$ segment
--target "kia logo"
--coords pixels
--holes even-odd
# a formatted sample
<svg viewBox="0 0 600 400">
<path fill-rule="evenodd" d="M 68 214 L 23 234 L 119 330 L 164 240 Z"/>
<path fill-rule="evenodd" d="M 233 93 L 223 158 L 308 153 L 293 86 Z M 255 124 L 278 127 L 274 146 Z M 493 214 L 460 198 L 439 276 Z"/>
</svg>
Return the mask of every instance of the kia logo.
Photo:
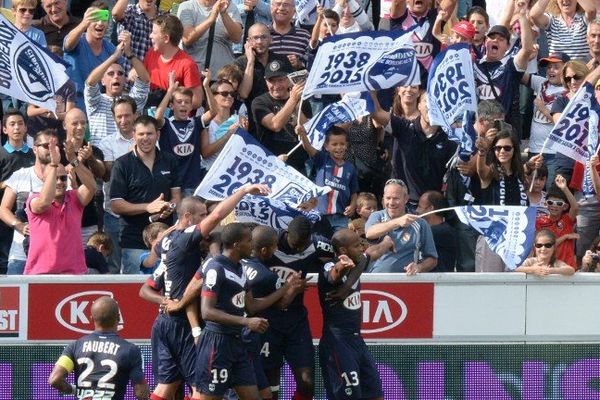
<svg viewBox="0 0 600 400">
<path fill-rule="evenodd" d="M 92 303 L 100 297 L 107 296 L 114 298 L 113 292 L 108 291 L 84 291 L 72 295 L 63 299 L 57 306 L 55 310 L 55 315 L 56 319 L 61 325 L 70 330 L 79 333 L 88 334 L 94 332 L 94 325 L 88 316 L 90 313 Z M 123 319 L 121 314 L 118 329 L 119 330 L 123 329 Z"/>
<path fill-rule="evenodd" d="M 371 334 L 378 333 L 390 330 L 398 326 L 406 319 L 408 312 L 406 304 L 399 298 L 387 292 L 375 290 L 361 290 L 362 303 L 363 325 L 360 333 L 367 334 Z"/>
</svg>

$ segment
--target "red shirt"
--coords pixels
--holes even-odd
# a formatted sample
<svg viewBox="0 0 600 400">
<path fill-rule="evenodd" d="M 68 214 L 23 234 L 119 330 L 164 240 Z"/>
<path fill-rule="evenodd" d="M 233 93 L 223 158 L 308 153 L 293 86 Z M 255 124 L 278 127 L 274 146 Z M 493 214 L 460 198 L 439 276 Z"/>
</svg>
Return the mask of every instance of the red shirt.
<svg viewBox="0 0 600 400">
<path fill-rule="evenodd" d="M 151 48 L 146 54 L 144 60 L 144 65 L 150 75 L 150 81 L 151 89 L 161 89 L 167 91 L 169 84 L 169 71 L 175 71 L 176 75 L 176 79 L 182 87 L 193 88 L 201 85 L 201 79 L 198 67 L 192 58 L 182 50 L 178 51 L 171 60 L 165 62 L 161 59 L 161 55 Z"/>
<path fill-rule="evenodd" d="M 543 229 L 547 229 L 551 231 L 556 235 L 557 239 L 566 234 L 574 233 L 574 227 L 576 220 L 570 218 L 568 213 L 564 213 L 559 220 L 555 221 L 551 219 L 549 215 L 538 216 L 536 220 L 536 231 Z M 574 268 L 577 267 L 575 255 L 575 240 L 572 239 L 568 239 L 559 244 L 556 249 L 556 255 L 558 259 L 563 261 Z"/>
</svg>

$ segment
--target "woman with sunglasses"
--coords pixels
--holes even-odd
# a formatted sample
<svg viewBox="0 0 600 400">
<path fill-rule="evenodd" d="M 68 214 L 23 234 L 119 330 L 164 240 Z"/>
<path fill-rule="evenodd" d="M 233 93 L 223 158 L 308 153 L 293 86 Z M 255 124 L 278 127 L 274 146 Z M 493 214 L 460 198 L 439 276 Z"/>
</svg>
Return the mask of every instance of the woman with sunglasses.
<svg viewBox="0 0 600 400">
<path fill-rule="evenodd" d="M 544 229 L 536 234 L 534 241 L 534 256 L 526 259 L 521 266 L 517 267 L 515 271 L 540 276 L 544 276 L 552 274 L 565 275 L 573 275 L 575 272 L 575 268 L 561 260 L 557 258 L 556 251 L 556 237 L 552 231 Z"/>
<path fill-rule="evenodd" d="M 550 113 L 552 116 L 553 122 L 556 124 L 571 98 L 573 98 L 576 93 L 585 81 L 589 81 L 586 78 L 591 72 L 583 62 L 571 60 L 565 63 L 561 72 L 561 81 L 563 86 L 567 91 L 566 93 L 556 99 L 552 105 Z"/>
</svg>

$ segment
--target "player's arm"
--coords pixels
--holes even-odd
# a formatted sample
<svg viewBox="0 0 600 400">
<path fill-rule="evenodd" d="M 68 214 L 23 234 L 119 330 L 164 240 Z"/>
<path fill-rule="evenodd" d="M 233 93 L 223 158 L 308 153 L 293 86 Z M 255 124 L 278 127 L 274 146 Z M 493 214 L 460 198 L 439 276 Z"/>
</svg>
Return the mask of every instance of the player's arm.
<svg viewBox="0 0 600 400">
<path fill-rule="evenodd" d="M 285 308 L 288 306 L 298 293 L 304 291 L 306 284 L 306 280 L 301 278 L 301 273 L 295 271 L 280 288 L 267 296 L 260 298 L 255 298 L 250 290 L 246 292 L 245 302 L 246 310 L 249 315 L 253 315 L 274 305 L 276 305 L 281 308 Z"/>
<path fill-rule="evenodd" d="M 242 326 L 247 328 L 254 332 L 263 333 L 268 329 L 268 322 L 265 318 L 251 317 L 245 317 L 228 314 L 216 308 L 217 297 L 211 292 L 202 292 L 201 311 L 202 318 L 206 321 L 210 321 L 224 325 Z"/>
<path fill-rule="evenodd" d="M 326 300 L 334 302 L 340 302 L 347 298 L 351 292 L 353 287 L 360 277 L 363 272 L 366 268 L 369 262 L 370 258 L 368 257 L 362 257 L 361 261 L 355 267 L 353 262 L 352 264 L 353 266 L 346 269 L 346 280 L 340 286 L 326 294 Z M 333 282 L 334 277 L 330 272 L 328 279 Z M 334 267 L 332 271 L 336 268 Z"/>
<path fill-rule="evenodd" d="M 150 390 L 148 384 L 144 382 L 145 383 L 139 383 L 134 385 L 134 393 L 137 399 L 140 400 L 146 400 L 150 398 Z"/>
<path fill-rule="evenodd" d="M 145 300 L 152 303 L 158 304 L 160 305 L 164 303 L 166 299 L 162 296 L 161 291 L 155 288 L 147 281 L 143 285 L 140 289 L 139 294 L 140 297 Z"/>
<path fill-rule="evenodd" d="M 54 366 L 52 371 L 48 379 L 48 383 L 55 388 L 60 392 L 66 394 L 76 394 L 76 387 L 67 382 L 66 379 L 67 375 L 74 369 L 74 362 L 68 356 L 62 355 L 58 360 Z"/>
</svg>

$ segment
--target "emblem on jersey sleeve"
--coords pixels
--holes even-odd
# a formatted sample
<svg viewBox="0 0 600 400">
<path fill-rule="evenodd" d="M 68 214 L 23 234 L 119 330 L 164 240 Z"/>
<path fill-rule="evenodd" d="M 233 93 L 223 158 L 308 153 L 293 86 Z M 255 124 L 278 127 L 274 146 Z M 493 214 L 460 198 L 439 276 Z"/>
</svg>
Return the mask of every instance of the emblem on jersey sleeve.
<svg viewBox="0 0 600 400">
<path fill-rule="evenodd" d="M 210 289 L 212 289 L 217 282 L 217 271 L 213 269 L 210 269 L 206 274 L 205 285 Z"/>
</svg>

